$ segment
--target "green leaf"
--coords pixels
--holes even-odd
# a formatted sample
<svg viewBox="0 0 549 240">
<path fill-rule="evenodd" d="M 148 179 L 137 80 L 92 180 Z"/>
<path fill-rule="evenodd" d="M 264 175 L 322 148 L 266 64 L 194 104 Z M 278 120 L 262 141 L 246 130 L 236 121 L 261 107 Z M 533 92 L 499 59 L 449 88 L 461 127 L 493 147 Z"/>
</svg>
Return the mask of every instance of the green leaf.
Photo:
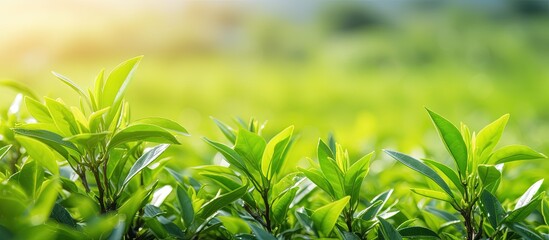
<svg viewBox="0 0 549 240">
<path fill-rule="evenodd" d="M 91 109 L 92 107 L 92 105 L 89 99 L 84 91 L 70 79 L 56 72 L 52 71 L 52 74 L 55 76 L 64 83 L 70 87 L 80 95 L 86 102 Z"/>
<path fill-rule="evenodd" d="M 460 181 L 459 177 L 455 171 L 449 167 L 441 163 L 432 160 L 424 159 L 425 162 L 429 165 L 434 167 L 443 173 L 463 195 L 464 192 L 464 188 Z"/>
<path fill-rule="evenodd" d="M 232 143 L 234 144 L 236 141 L 236 131 L 233 129 L 228 125 L 212 117 L 212 119 L 214 122 L 222 132 L 227 139 Z"/>
<path fill-rule="evenodd" d="M 49 217 L 54 205 L 57 198 L 58 194 L 61 189 L 61 185 L 58 179 L 53 178 L 48 180 L 44 181 L 42 185 L 41 190 L 36 200 L 34 205 L 30 211 L 30 216 L 32 216 L 32 220 L 33 224 L 44 223 Z"/>
<path fill-rule="evenodd" d="M 423 163 L 421 161 L 407 155 L 397 152 L 389 150 L 384 150 L 386 153 L 395 159 L 414 170 L 421 173 L 432 180 L 436 183 L 449 195 L 453 198 L 454 196 L 451 190 L 441 177 L 432 169 Z"/>
<path fill-rule="evenodd" d="M 130 181 L 130 180 L 143 170 L 146 167 L 159 157 L 169 146 L 168 144 L 163 144 L 156 146 L 151 149 L 137 159 L 126 176 L 119 191 L 121 192 Z"/>
<path fill-rule="evenodd" d="M 56 203 L 53 208 L 50 217 L 51 218 L 60 223 L 64 224 L 73 228 L 77 228 L 77 223 L 72 217 L 68 211 L 63 206 L 58 203 Z"/>
<path fill-rule="evenodd" d="M 69 136 L 79 134 L 78 125 L 74 116 L 72 112 L 62 103 L 50 98 L 45 98 L 45 102 L 51 116 L 57 128 L 64 136 Z"/>
<path fill-rule="evenodd" d="M 108 144 L 108 149 L 111 149 L 121 144 L 137 141 L 144 141 L 160 143 L 165 143 L 180 144 L 177 140 L 172 134 L 160 127 L 152 125 L 144 124 L 139 124 L 137 125 L 133 125 L 126 128 L 115 134 L 114 135 Z"/>
<path fill-rule="evenodd" d="M 480 164 L 478 167 L 478 174 L 481 181 L 483 185 L 483 189 L 486 189 L 492 193 L 494 193 L 497 188 L 499 185 L 502 175 L 500 171 L 495 167 L 497 166 L 490 165 L 486 165 Z"/>
<path fill-rule="evenodd" d="M 517 208 L 510 212 L 508 214 L 503 221 L 503 223 L 515 223 L 523 221 L 531 213 L 538 208 L 539 205 L 542 199 L 542 195 L 543 197 L 545 193 L 544 191 L 536 196 L 524 205 L 519 208 Z"/>
<path fill-rule="evenodd" d="M 371 220 L 375 218 L 387 202 L 389 198 L 392 194 L 394 189 L 390 189 L 374 197 L 371 201 L 372 204 L 358 214 L 362 219 L 367 220 Z"/>
<path fill-rule="evenodd" d="M 63 138 L 64 141 L 66 141 L 74 143 L 84 147 L 95 146 L 99 143 L 103 142 L 106 138 L 110 132 L 101 132 L 97 133 L 83 133 Z"/>
<path fill-rule="evenodd" d="M 499 141 L 509 118 L 509 114 L 506 114 L 501 117 L 495 121 L 491 123 L 482 129 L 476 136 L 476 147 L 475 154 L 482 164 L 488 162 L 488 158 Z"/>
<path fill-rule="evenodd" d="M 234 149 L 239 155 L 243 157 L 247 164 L 246 165 L 255 169 L 259 171 L 260 169 L 260 162 L 261 164 L 263 154 L 265 150 L 266 144 L 265 140 L 260 136 L 254 133 L 248 131 L 244 129 L 239 129 Z"/>
<path fill-rule="evenodd" d="M 120 206 L 118 210 L 118 214 L 124 216 L 125 222 L 125 232 L 127 232 L 133 221 L 135 217 L 137 212 L 143 207 L 148 200 L 150 196 L 156 185 L 155 183 L 150 189 L 140 188 L 137 191 L 133 192 L 129 199 L 128 199 L 123 203 Z"/>
<path fill-rule="evenodd" d="M 206 138 L 203 138 L 205 141 L 221 153 L 225 158 L 228 163 L 234 166 L 240 170 L 249 174 L 246 167 L 245 166 L 244 162 L 240 156 L 236 151 L 229 147 L 220 143 L 212 141 Z"/>
<path fill-rule="evenodd" d="M 0 159 L 4 158 L 4 156 L 8 153 L 12 146 L 13 145 L 5 145 L 7 146 L 2 146 L 4 147 L 0 148 Z"/>
<path fill-rule="evenodd" d="M 30 160 L 25 163 L 19 172 L 11 176 L 10 180 L 12 179 L 16 180 L 25 191 L 30 198 L 36 199 L 36 193 L 40 186 L 41 186 L 44 179 L 44 174 L 43 170 L 36 160 Z"/>
<path fill-rule="evenodd" d="M 259 228 L 256 224 L 250 223 L 249 224 L 257 240 L 278 240 L 274 236 L 260 227 Z"/>
<path fill-rule="evenodd" d="M 330 158 L 335 159 L 335 155 L 334 154 L 328 145 L 321 140 L 320 138 L 317 147 L 317 154 L 319 159 L 325 159 Z"/>
<path fill-rule="evenodd" d="M 112 105 L 116 107 L 123 97 L 130 80 L 134 72 L 142 58 L 142 56 L 139 56 L 126 61 L 117 66 L 109 75 L 106 80 L 102 88 L 100 100 L 100 107 L 104 108 Z M 101 85 L 101 81 L 95 83 Z"/>
<path fill-rule="evenodd" d="M 27 96 L 34 99 L 38 99 L 38 98 L 30 88 L 26 85 L 19 81 L 15 81 L 7 79 L 3 79 L 1 80 L 0 81 L 0 85 L 5 86 L 11 88 L 17 92 L 22 93 L 26 96 Z"/>
<path fill-rule="evenodd" d="M 359 198 L 359 194 L 363 181 L 369 170 L 369 166 L 372 155 L 373 157 L 373 152 L 368 154 L 357 161 L 350 167 L 345 174 L 344 178 L 345 186 L 345 193 L 351 196 L 351 207 L 358 203 Z"/>
<path fill-rule="evenodd" d="M 499 149 L 493 152 L 490 156 L 488 162 L 490 164 L 497 164 L 509 162 L 513 161 L 526 160 L 538 159 L 543 158 L 547 158 L 544 154 L 539 153 L 532 149 L 527 146 L 521 145 L 509 145 L 511 146 L 506 146 Z"/>
<path fill-rule="evenodd" d="M 343 210 L 349 201 L 351 196 L 347 196 L 343 198 L 328 204 L 317 209 L 312 213 L 311 218 L 316 229 L 320 231 L 324 236 L 328 236 L 332 230 L 336 223 L 342 210 Z"/>
<path fill-rule="evenodd" d="M 272 216 L 274 220 L 278 223 L 283 223 L 287 221 L 286 216 L 287 213 L 290 206 L 290 205 L 294 199 L 297 192 L 298 188 L 293 188 L 288 191 L 284 192 L 281 196 L 274 201 L 272 205 Z"/>
<path fill-rule="evenodd" d="M 39 122 L 48 123 L 53 123 L 53 120 L 46 106 L 30 97 L 25 97 L 25 104 L 29 113 Z"/>
<path fill-rule="evenodd" d="M 109 111 L 110 107 L 106 107 L 106 108 L 101 109 L 94 112 L 88 117 L 89 127 L 90 131 L 93 132 L 99 132 L 103 130 L 101 128 L 100 130 L 101 121 L 103 120 L 103 116 Z"/>
<path fill-rule="evenodd" d="M 294 126 L 290 126 L 279 133 L 270 140 L 266 145 L 265 149 L 263 153 L 261 164 L 261 168 L 263 175 L 270 179 L 278 174 L 282 167 L 284 162 L 284 158 L 294 130 Z"/>
<path fill-rule="evenodd" d="M 345 194 L 345 183 L 344 174 L 338 166 L 335 160 L 331 158 L 327 158 L 326 160 L 319 160 L 319 165 L 323 175 L 330 184 L 335 194 L 334 199 L 342 198 Z"/>
<path fill-rule="evenodd" d="M 467 175 L 467 162 L 468 156 L 467 151 L 467 147 L 459 130 L 450 122 L 441 116 L 433 112 L 426 108 L 446 148 L 453 158 L 456 163 L 458 169 L 458 173 L 463 177 Z"/>
<path fill-rule="evenodd" d="M 417 194 L 427 197 L 439 200 L 444 201 L 451 203 L 453 202 L 453 198 L 452 198 L 447 194 L 443 192 L 433 190 L 423 189 L 412 188 L 411 191 Z"/>
<path fill-rule="evenodd" d="M 242 219 L 238 217 L 226 216 L 218 216 L 217 219 L 218 219 L 222 222 L 225 227 L 231 234 L 235 235 L 243 233 L 249 233 L 251 230 L 249 225 Z"/>
<path fill-rule="evenodd" d="M 549 201 L 546 199 L 545 198 L 542 202 L 541 209 L 542 215 L 546 225 L 549 225 Z"/>
<path fill-rule="evenodd" d="M 194 220 L 194 211 L 191 198 L 189 197 L 187 193 L 181 186 L 177 186 L 177 198 L 181 209 L 181 213 L 185 227 L 189 228 L 193 222 Z"/>
<path fill-rule="evenodd" d="M 321 172 L 316 169 L 306 169 L 298 167 L 298 170 L 302 172 L 306 177 L 318 187 L 324 191 L 328 194 L 333 197 L 335 197 L 335 194 L 333 189 L 328 180 L 323 176 Z"/>
<path fill-rule="evenodd" d="M 527 205 L 534 197 L 535 195 L 539 190 L 544 180 L 545 179 L 541 179 L 529 187 L 529 188 L 519 199 L 516 204 L 514 209 L 516 210 L 517 209 Z"/>
<path fill-rule="evenodd" d="M 505 211 L 498 200 L 497 199 L 493 194 L 486 190 L 484 190 L 481 194 L 480 200 L 481 204 L 481 208 L 483 212 L 487 217 L 489 221 L 491 226 L 495 229 L 498 228 L 505 216 Z"/>
<path fill-rule="evenodd" d="M 531 229 L 525 225 L 518 223 L 513 223 L 508 225 L 513 231 L 522 237 L 526 240 L 547 240 L 537 232 L 535 230 Z"/>
<path fill-rule="evenodd" d="M 398 231 L 401 236 L 405 238 L 410 238 L 415 239 L 413 238 L 426 239 L 432 239 L 430 238 L 440 239 L 440 237 L 436 233 L 431 230 L 427 228 L 416 226 L 411 226 L 413 227 L 408 227 L 400 229 Z"/>
<path fill-rule="evenodd" d="M 105 119 L 105 124 L 113 129 L 119 125 L 118 120 L 125 109 L 122 105 L 125 92 L 130 80 L 142 57 L 141 56 L 126 61 L 117 66 L 108 76 L 103 86 L 102 91 L 98 100 L 100 102 L 99 106 L 100 108 L 111 107 Z"/>
<path fill-rule="evenodd" d="M 139 124 L 143 124 L 154 125 L 183 136 L 189 136 L 189 134 L 187 130 L 179 124 L 178 123 L 168 119 L 156 117 L 151 117 L 147 118 L 144 118 L 136 121 L 132 123 L 132 125 Z"/>
<path fill-rule="evenodd" d="M 104 80 L 105 69 L 102 69 L 96 77 L 94 84 L 94 88 L 93 93 L 95 94 L 91 94 L 91 89 L 89 90 L 90 94 L 90 98 L 91 98 L 95 99 L 93 100 L 95 108 L 93 109 L 97 111 L 100 108 L 101 104 L 100 99 L 102 99 L 102 95 L 104 84 Z"/>
<path fill-rule="evenodd" d="M 240 198 L 247 193 L 248 187 L 247 183 L 246 184 L 234 190 L 224 194 L 216 196 L 215 198 L 204 204 L 198 212 L 197 215 L 204 219 L 208 218 L 214 214 L 220 209 L 235 201 Z"/>
<path fill-rule="evenodd" d="M 44 130 L 32 130 L 17 128 L 12 130 L 17 134 L 29 137 L 40 141 L 45 144 L 49 146 L 63 156 L 63 157 L 68 158 L 69 153 L 66 149 L 74 150 L 70 153 L 77 153 L 78 151 L 76 146 L 70 142 L 64 141 L 62 136 L 52 132 Z"/>
<path fill-rule="evenodd" d="M 380 223 L 380 229 L 382 234 L 385 239 L 392 240 L 397 240 L 402 239 L 402 237 L 396 229 L 388 222 L 384 219 L 380 217 L 377 217 L 377 218 Z"/>
</svg>

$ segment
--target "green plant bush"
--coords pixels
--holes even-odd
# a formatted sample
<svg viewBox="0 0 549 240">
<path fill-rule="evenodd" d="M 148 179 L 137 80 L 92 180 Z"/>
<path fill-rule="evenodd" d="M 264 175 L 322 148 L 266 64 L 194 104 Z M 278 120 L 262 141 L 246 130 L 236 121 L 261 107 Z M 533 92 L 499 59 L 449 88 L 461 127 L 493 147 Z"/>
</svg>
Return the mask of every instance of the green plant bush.
<svg viewBox="0 0 549 240">
<path fill-rule="evenodd" d="M 513 161 L 546 158 L 543 154 L 521 145 L 513 145 L 494 150 L 509 117 L 505 115 L 475 134 L 462 124 L 461 130 L 433 111 L 428 112 L 454 162 L 450 164 L 426 159 L 420 160 L 398 152 L 386 150 L 388 155 L 429 178 L 435 185 L 429 188 L 412 188 L 427 204 L 416 204 L 420 209 L 415 216 L 402 211 L 406 205 L 393 197 L 393 188 L 377 194 L 370 192 L 366 179 L 374 152 L 352 162 L 348 152 L 331 137 L 327 142 L 318 140 L 316 161 L 311 159 L 308 167 L 293 168 L 288 157 L 296 138 L 293 125 L 268 138 L 262 134 L 265 125 L 252 118 L 248 123 L 238 119 L 234 128 L 216 119 L 214 123 L 226 138 L 227 144 L 203 138 L 217 153 L 223 164 L 198 166 L 191 169 L 179 169 L 168 164 L 174 158 L 165 151 L 189 132 L 175 121 L 156 117 L 131 120 L 129 104 L 123 96 L 142 57 L 137 57 L 121 63 L 108 74 L 101 71 L 90 89 L 86 91 L 61 74 L 53 74 L 80 96 L 80 106 L 70 106 L 60 99 L 45 98 L 41 100 L 29 89 L 14 82 L 3 82 L 19 92 L 8 111 L 0 116 L 0 239 L 318 239 L 519 239 L 549 239 L 549 205 L 542 189 L 543 180 L 536 182 L 517 200 L 499 199 L 496 191 L 503 178 L 503 164 Z"/>
</svg>

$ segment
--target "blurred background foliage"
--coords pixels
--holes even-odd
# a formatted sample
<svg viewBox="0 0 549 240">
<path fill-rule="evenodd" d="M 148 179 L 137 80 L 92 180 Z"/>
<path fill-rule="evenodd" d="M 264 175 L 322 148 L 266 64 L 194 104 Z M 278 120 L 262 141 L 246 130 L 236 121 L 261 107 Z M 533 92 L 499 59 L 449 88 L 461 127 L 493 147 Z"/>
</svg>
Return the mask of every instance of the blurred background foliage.
<svg viewBox="0 0 549 240">
<path fill-rule="evenodd" d="M 168 117 L 185 126 L 193 136 L 182 140 L 183 146 L 171 149 L 177 156 L 171 164 L 183 168 L 212 162 L 214 153 L 200 138 L 223 139 L 209 116 L 228 122 L 237 117 L 270 120 L 265 131 L 268 137 L 289 125 L 295 125 L 299 138 L 288 157 L 298 165 L 307 165 L 306 157 L 313 157 L 318 138 L 325 138 L 331 133 L 351 151 L 352 159 L 374 150 L 378 151 L 365 187 L 369 197 L 394 186 L 398 195 L 409 194 L 407 179 L 419 176 L 380 153 L 380 149 L 387 148 L 444 161 L 449 159 L 423 107 L 428 107 L 447 117 L 455 124 L 463 121 L 476 130 L 506 113 L 512 114 L 501 144 L 522 143 L 549 155 L 549 66 L 549 0 L 506 1 L 498 0 L 468 1 L 185 1 L 168 0 L 154 1 L 70 1 L 62 0 L 24 1 L 0 1 L 0 79 L 16 80 L 30 86 L 38 96 L 61 97 L 73 105 L 78 105 L 78 96 L 49 73 L 53 70 L 69 77 L 82 86 L 89 87 L 101 67 L 112 69 L 117 63 L 138 55 L 146 55 L 127 92 L 134 119 L 150 116 Z M 536 180 L 547 176 L 549 164 L 541 160 L 524 164 L 509 164 L 504 171 L 507 178 L 500 189 L 502 197 L 517 196 Z M 0 91 L 1 108 L 8 109 L 16 92 L 3 87 Z"/>
</svg>

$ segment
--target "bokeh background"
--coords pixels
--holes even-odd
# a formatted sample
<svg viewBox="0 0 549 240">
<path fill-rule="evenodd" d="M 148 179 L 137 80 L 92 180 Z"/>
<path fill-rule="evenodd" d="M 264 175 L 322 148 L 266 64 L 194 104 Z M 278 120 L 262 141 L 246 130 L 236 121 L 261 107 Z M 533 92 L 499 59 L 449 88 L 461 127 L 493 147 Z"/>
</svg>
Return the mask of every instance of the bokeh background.
<svg viewBox="0 0 549 240">
<path fill-rule="evenodd" d="M 0 0 L 0 79 L 11 79 L 28 85 L 40 96 L 60 97 L 76 106 L 79 97 L 51 74 L 52 70 L 64 74 L 83 87 L 90 87 L 96 74 L 103 68 L 110 70 L 122 61 L 138 55 L 145 55 L 129 89 L 128 96 L 134 119 L 147 116 L 167 117 L 181 123 L 193 136 L 181 140 L 183 145 L 174 149 L 178 154 L 174 164 L 189 167 L 212 162 L 214 151 L 201 140 L 203 136 L 222 141 L 222 136 L 211 120 L 210 115 L 230 124 L 234 117 L 268 120 L 266 134 L 271 135 L 289 125 L 295 125 L 300 137 L 290 156 L 292 163 L 307 165 L 306 157 L 315 158 L 316 142 L 332 133 L 356 157 L 374 150 L 378 151 L 367 185 L 373 194 L 392 186 L 405 192 L 410 181 L 425 182 L 420 177 L 381 153 L 382 148 L 395 149 L 418 157 L 427 156 L 444 161 L 449 159 L 424 109 L 428 107 L 458 124 L 463 121 L 476 130 L 506 113 L 511 113 L 511 118 L 501 144 L 518 143 L 529 145 L 545 154 L 549 153 L 549 0 L 504 1 L 500 0 L 466 1 L 186 1 L 177 0 L 139 1 L 76 0 L 16 1 Z M 549 175 L 548 161 L 509 164 L 504 171 L 507 176 L 501 194 L 517 195 L 538 179 Z M 8 88 L 0 88 L 0 108 L 7 109 L 16 92 Z"/>
</svg>

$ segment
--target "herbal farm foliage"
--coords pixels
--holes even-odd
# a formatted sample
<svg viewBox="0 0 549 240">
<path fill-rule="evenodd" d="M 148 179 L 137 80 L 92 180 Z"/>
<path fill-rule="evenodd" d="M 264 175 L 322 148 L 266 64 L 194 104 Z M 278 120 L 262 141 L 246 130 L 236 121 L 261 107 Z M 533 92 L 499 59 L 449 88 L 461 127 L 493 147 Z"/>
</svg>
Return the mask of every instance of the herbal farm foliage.
<svg viewBox="0 0 549 240">
<path fill-rule="evenodd" d="M 438 238 L 437 234 L 430 230 L 419 226 L 408 226 L 409 223 L 400 226 L 396 229 L 390 224 L 386 220 L 399 212 L 391 210 L 392 206 L 383 209 L 392 193 L 392 188 L 376 196 L 370 201 L 366 201 L 359 195 L 363 190 L 362 185 L 368 172 L 373 152 L 364 156 L 353 163 L 350 161 L 348 151 L 331 139 L 330 146 L 320 139 L 318 145 L 318 164 L 313 164 L 314 167 L 307 169 L 299 168 L 315 185 L 326 193 L 333 202 L 312 212 L 301 209 L 296 213 L 314 232 L 317 237 L 329 237 L 334 226 L 338 226 L 336 230 L 337 234 L 331 234 L 340 238 L 351 239 L 364 239 L 375 235 L 374 231 L 378 225 L 379 238 L 394 239 L 405 237 L 416 238 L 422 237 L 429 238 Z M 365 203 L 364 209 L 358 211 L 361 200 Z M 336 225 L 339 219 L 343 220 Z"/>
<path fill-rule="evenodd" d="M 508 114 L 474 134 L 463 123 L 460 130 L 436 113 L 428 111 L 455 165 L 425 159 L 421 160 L 393 151 L 385 151 L 392 157 L 433 180 L 435 189 L 413 188 L 413 192 L 436 201 L 429 202 L 425 212 L 410 213 L 409 207 L 394 197 L 393 188 L 377 194 L 370 192 L 366 180 L 374 152 L 352 161 L 347 150 L 330 138 L 327 142 L 319 140 L 317 147 L 317 161 L 310 160 L 310 166 L 294 168 L 287 156 L 296 139 L 293 125 L 269 137 L 263 135 L 264 125 L 252 118 L 248 123 L 238 118 L 234 128 L 214 118 L 215 123 L 226 138 L 226 144 L 204 138 L 205 143 L 218 152 L 215 159 L 220 164 L 181 169 L 167 163 L 185 159 L 172 159 L 166 151 L 171 144 L 179 144 L 178 138 L 188 135 L 186 129 L 174 121 L 156 117 L 131 121 L 129 104 L 123 96 L 142 57 L 137 57 L 121 63 L 108 74 L 101 70 L 92 87 L 85 91 L 62 74 L 52 73 L 80 96 L 80 105 L 71 106 L 60 99 L 39 98 L 27 87 L 12 81 L 0 81 L 1 85 L 11 87 L 19 93 L 7 111 L 0 113 L 0 239 L 350 239 L 548 239 L 549 204 L 542 189 L 543 180 L 537 181 L 516 200 L 498 198 L 497 189 L 503 178 L 503 164 L 512 161 L 545 158 L 542 154 L 520 144 L 495 149 L 508 119 Z M 444 220 L 440 225 L 435 224 L 431 214 Z M 420 203 L 412 208 L 424 206 Z"/>
<path fill-rule="evenodd" d="M 505 115 L 488 125 L 476 134 L 470 131 L 466 125 L 461 124 L 461 131 L 446 119 L 427 109 L 430 116 L 446 148 L 454 161 L 455 166 L 449 166 L 439 162 L 427 159 L 419 160 L 404 154 L 389 150 L 384 151 L 389 155 L 405 165 L 429 178 L 438 186 L 441 190 L 423 189 L 412 189 L 412 191 L 420 195 L 437 200 L 446 202 L 462 216 L 458 223 L 463 224 L 465 228 L 459 228 L 457 235 L 469 239 L 501 239 L 514 238 L 518 236 L 528 239 L 544 239 L 543 235 L 536 232 L 523 223 L 526 217 L 539 207 L 540 203 L 545 196 L 545 192 L 538 193 L 543 180 L 536 182 L 520 197 L 512 210 L 506 211 L 494 195 L 502 179 L 503 168 L 505 163 L 513 161 L 546 158 L 543 154 L 537 152 L 526 146 L 520 145 L 510 145 L 494 150 L 501 136 L 510 115 Z M 446 232 L 441 233 L 448 238 L 456 238 L 456 235 L 452 235 Z"/>
</svg>

